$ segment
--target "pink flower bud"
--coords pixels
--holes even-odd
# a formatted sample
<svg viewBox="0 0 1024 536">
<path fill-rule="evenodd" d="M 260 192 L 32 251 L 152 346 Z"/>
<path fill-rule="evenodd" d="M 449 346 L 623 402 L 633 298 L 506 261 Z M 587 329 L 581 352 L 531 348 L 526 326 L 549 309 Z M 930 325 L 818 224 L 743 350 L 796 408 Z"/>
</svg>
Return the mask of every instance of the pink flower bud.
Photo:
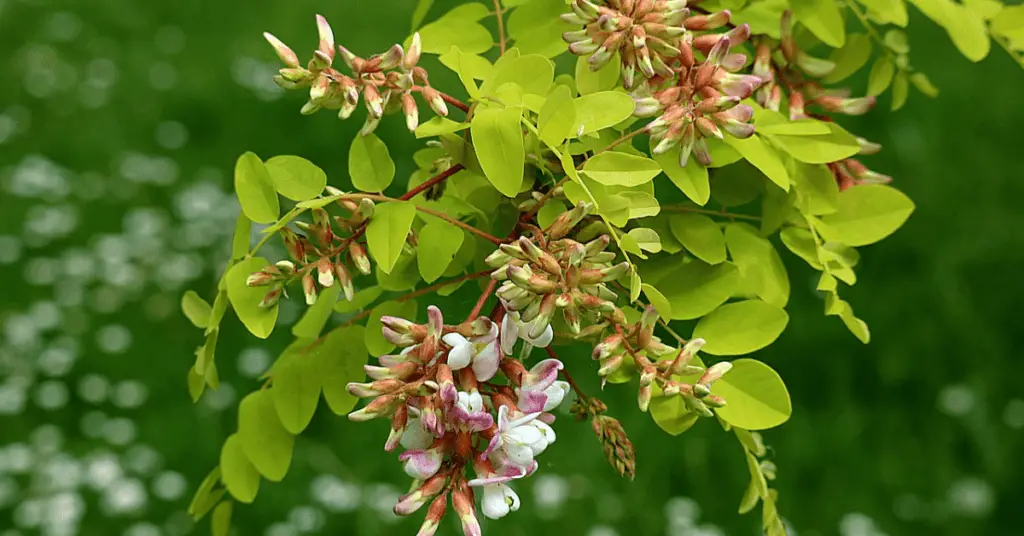
<svg viewBox="0 0 1024 536">
<path fill-rule="evenodd" d="M 365 275 L 369 275 L 371 272 L 371 267 L 369 258 L 363 246 L 357 242 L 353 241 L 349 246 L 349 255 L 354 265 L 359 272 Z"/>
<path fill-rule="evenodd" d="M 688 18 L 684 23 L 685 29 L 699 31 L 710 30 L 719 28 L 728 24 L 731 17 L 731 13 L 728 9 L 722 11 L 706 15 L 699 15 Z"/>
<path fill-rule="evenodd" d="M 448 474 L 439 474 L 428 479 L 423 484 L 413 491 L 400 497 L 394 508 L 394 514 L 401 516 L 405 516 L 415 512 L 431 499 L 442 491 L 447 483 L 448 478 Z"/>
<path fill-rule="evenodd" d="M 422 93 L 423 97 L 434 112 L 438 115 L 444 117 L 448 115 L 448 109 L 446 104 L 440 93 L 436 90 L 429 86 L 422 88 Z"/>
<path fill-rule="evenodd" d="M 297 55 L 285 44 L 273 35 L 268 32 L 264 32 L 264 37 L 270 44 L 282 62 L 289 67 L 294 68 L 298 68 L 300 65 Z"/>
<path fill-rule="evenodd" d="M 307 272 L 302 278 L 301 282 L 307 305 L 314 305 L 317 300 L 317 292 L 314 278 L 311 272 Z"/>
<path fill-rule="evenodd" d="M 278 303 L 280 298 L 282 294 L 282 289 L 276 288 L 266 293 L 259 305 L 260 308 L 270 308 L 274 306 Z"/>
<path fill-rule="evenodd" d="M 328 57 L 332 63 L 335 56 L 335 43 L 333 31 L 325 18 L 320 15 L 316 16 L 319 38 L 318 50 Z"/>
<path fill-rule="evenodd" d="M 262 271 L 255 272 L 248 276 L 246 282 L 247 286 L 252 287 L 256 287 L 265 286 L 271 283 L 274 279 L 275 275 L 265 270 L 260 270 Z"/>
<path fill-rule="evenodd" d="M 417 103 L 412 95 L 408 93 L 404 93 L 401 98 L 403 114 L 405 115 L 407 128 L 412 132 L 415 132 L 419 124 L 419 119 Z"/>
<path fill-rule="evenodd" d="M 638 406 L 641 412 L 645 412 L 648 410 L 649 406 L 653 393 L 653 389 L 652 385 L 646 385 L 640 387 L 638 391 Z"/>
<path fill-rule="evenodd" d="M 435 497 L 430 506 L 427 515 L 416 536 L 433 536 L 439 528 L 440 521 L 443 517 L 447 508 L 447 494 L 443 494 Z"/>
<path fill-rule="evenodd" d="M 709 385 L 721 377 L 730 370 L 733 366 L 731 362 L 724 361 L 715 364 L 708 368 L 698 381 L 698 384 Z"/>
<path fill-rule="evenodd" d="M 481 536 L 481 529 L 475 513 L 475 505 L 472 491 L 467 484 L 465 480 L 460 480 L 456 488 L 452 494 L 452 501 L 453 507 L 460 519 L 463 531 L 465 536 Z"/>
</svg>

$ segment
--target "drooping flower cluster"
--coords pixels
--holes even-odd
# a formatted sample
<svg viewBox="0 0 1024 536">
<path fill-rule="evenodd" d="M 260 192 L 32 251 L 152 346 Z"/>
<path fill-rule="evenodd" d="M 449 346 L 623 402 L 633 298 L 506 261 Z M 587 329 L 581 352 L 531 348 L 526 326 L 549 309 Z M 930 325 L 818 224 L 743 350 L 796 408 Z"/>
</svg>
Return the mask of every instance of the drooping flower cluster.
<svg viewBox="0 0 1024 536">
<path fill-rule="evenodd" d="M 521 361 L 502 356 L 499 347 L 503 334 L 497 323 L 485 317 L 455 325 L 445 325 L 440 309 L 428 307 L 428 323 L 421 325 L 397 317 L 381 317 L 385 339 L 402 348 L 399 354 L 379 357 L 379 365 L 366 365 L 366 372 L 373 382 L 349 384 L 348 389 L 355 396 L 373 398 L 366 406 L 348 415 L 353 422 L 389 417 L 392 431 L 385 443 L 385 450 L 405 449 L 399 457 L 407 474 L 414 479 L 413 490 L 400 498 L 394 509 L 397 515 L 409 515 L 430 503 L 419 536 L 434 535 L 450 501 L 467 535 L 481 534 L 476 514 L 476 494 L 479 489 L 481 510 L 486 517 L 497 519 L 519 509 L 520 499 L 508 484 L 514 480 L 531 475 L 539 467 L 535 459 L 556 439 L 551 411 L 561 404 L 571 387 L 565 382 L 556 380 L 563 363 L 555 359 L 543 360 L 527 370 Z M 506 382 L 492 382 L 500 372 Z"/>
<path fill-rule="evenodd" d="M 551 319 L 560 310 L 572 334 L 580 333 L 583 318 L 595 324 L 605 319 L 624 322 L 623 312 L 613 303 L 618 296 L 605 285 L 628 273 L 629 263 L 612 264 L 616 254 L 605 250 L 611 240 L 606 234 L 584 245 L 565 236 L 591 211 L 592 205 L 580 202 L 575 208 L 562 214 L 545 230 L 534 229 L 533 238 L 523 237 L 511 244 L 504 244 L 486 259 L 488 265 L 496 268 L 491 277 L 504 282 L 496 292 L 508 313 L 504 319 L 502 347 L 509 354 L 518 335 L 533 346 L 546 346 L 552 339 Z"/>
<path fill-rule="evenodd" d="M 279 301 L 287 286 L 298 279 L 301 283 L 307 305 L 313 305 L 317 300 L 319 288 L 328 288 L 339 283 L 347 300 L 351 301 L 355 293 L 351 270 L 367 275 L 371 273 L 371 264 L 365 248 L 359 240 L 365 223 L 373 216 L 374 202 L 363 197 L 359 202 L 346 198 L 338 198 L 336 203 L 348 212 L 348 216 L 332 216 L 323 208 L 312 209 L 312 223 L 298 221 L 294 222 L 303 234 L 297 233 L 284 226 L 279 231 L 291 260 L 282 260 L 250 275 L 247 280 L 248 287 L 271 286 L 261 303 L 261 307 L 272 307 Z M 327 186 L 328 193 L 338 196 L 342 192 Z M 348 267 L 346 261 L 351 263 L 352 268 Z"/>
<path fill-rule="evenodd" d="M 679 60 L 693 62 L 692 32 L 720 28 L 729 22 L 730 14 L 727 10 L 712 14 L 692 13 L 686 8 L 687 0 L 574 0 L 570 5 L 572 12 L 561 15 L 564 21 L 585 26 L 582 30 L 567 32 L 562 36 L 570 44 L 570 52 L 583 56 L 588 55 L 591 70 L 599 70 L 618 54 L 620 58 L 624 88 L 629 89 L 636 87 L 636 74 L 638 70 L 646 80 L 656 76 L 673 77 L 674 65 Z"/>
<path fill-rule="evenodd" d="M 311 114 L 323 109 L 338 110 L 339 119 L 347 119 L 356 110 L 361 96 L 367 111 L 367 117 L 360 133 L 366 135 L 374 131 L 385 113 L 402 109 L 409 131 L 414 131 L 419 124 L 418 107 L 412 93 L 419 92 L 437 115 L 446 116 L 448 112 L 447 105 L 439 92 L 430 86 L 427 71 L 418 65 L 422 48 L 419 33 L 414 35 L 408 50 L 396 44 L 386 52 L 363 59 L 339 44 L 336 49 L 351 72 L 351 76 L 345 75 L 332 67 L 336 56 L 334 33 L 324 17 L 317 15 L 319 45 L 305 68 L 301 67 L 297 54 L 269 32 L 264 34 L 285 66 L 274 79 L 277 84 L 286 89 L 309 88 L 309 100 L 302 109 L 302 113 Z"/>
</svg>

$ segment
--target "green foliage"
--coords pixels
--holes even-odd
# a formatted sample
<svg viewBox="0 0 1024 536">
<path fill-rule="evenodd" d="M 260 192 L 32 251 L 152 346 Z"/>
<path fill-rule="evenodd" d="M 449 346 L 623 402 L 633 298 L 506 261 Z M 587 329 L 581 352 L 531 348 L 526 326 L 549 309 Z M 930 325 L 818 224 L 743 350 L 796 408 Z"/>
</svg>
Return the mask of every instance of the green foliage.
<svg viewBox="0 0 1024 536">
<path fill-rule="evenodd" d="M 295 156 L 276 156 L 266 161 L 265 165 L 276 191 L 285 197 L 294 201 L 304 201 L 318 196 L 324 189 L 327 183 L 327 177 L 325 172 L 311 162 L 303 158 Z"/>
<path fill-rule="evenodd" d="M 267 267 L 270 263 L 265 259 L 258 257 L 241 261 L 230 268 L 224 279 L 228 298 L 232 307 L 239 319 L 253 335 L 263 339 L 269 337 L 275 326 L 278 316 L 278 306 L 266 307 L 260 306 L 265 294 L 263 289 L 247 286 L 247 280 L 250 275 Z"/>
<path fill-rule="evenodd" d="M 785 386 L 777 373 L 764 363 L 751 359 L 738 359 L 732 362 L 733 367 L 726 376 L 714 384 L 712 391 L 730 402 L 716 412 L 721 419 L 732 426 L 748 430 L 762 430 L 776 427 L 787 421 L 792 413 L 790 398 Z"/>
<path fill-rule="evenodd" d="M 508 108 L 489 108 L 478 110 L 471 121 L 471 131 L 475 146 L 476 155 L 487 178 L 499 192 L 508 197 L 514 197 L 519 193 L 523 180 L 523 169 L 525 161 L 524 146 L 520 123 L 522 110 L 514 107 Z"/>
<path fill-rule="evenodd" d="M 369 251 L 376 262 L 379 269 L 386 273 L 390 273 L 397 263 L 400 256 L 416 215 L 416 206 L 407 202 L 390 202 L 381 205 L 376 208 L 374 215 L 366 229 L 366 234 Z"/>
<path fill-rule="evenodd" d="M 348 162 L 350 178 L 354 187 L 364 192 L 382 192 L 390 185 L 395 175 L 395 165 L 385 144 L 373 133 L 367 135 L 354 137 L 350 146 Z"/>
<path fill-rule="evenodd" d="M 259 223 L 270 223 L 276 221 L 279 215 L 279 203 L 272 179 L 266 167 L 259 157 L 253 153 L 249 152 L 244 154 L 237 160 L 234 179 L 235 189 L 242 210 L 249 220 Z"/>
</svg>

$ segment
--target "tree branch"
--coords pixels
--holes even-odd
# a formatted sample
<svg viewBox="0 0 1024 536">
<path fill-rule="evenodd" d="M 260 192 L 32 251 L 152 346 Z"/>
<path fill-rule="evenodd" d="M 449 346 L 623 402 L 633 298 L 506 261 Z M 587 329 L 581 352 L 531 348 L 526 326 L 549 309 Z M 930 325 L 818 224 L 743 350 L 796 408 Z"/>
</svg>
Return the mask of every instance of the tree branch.
<svg viewBox="0 0 1024 536">
<path fill-rule="evenodd" d="M 465 168 L 462 164 L 456 164 L 443 172 L 427 180 L 398 198 L 401 200 L 407 200 L 411 199 L 420 193 L 442 182 Z"/>
</svg>

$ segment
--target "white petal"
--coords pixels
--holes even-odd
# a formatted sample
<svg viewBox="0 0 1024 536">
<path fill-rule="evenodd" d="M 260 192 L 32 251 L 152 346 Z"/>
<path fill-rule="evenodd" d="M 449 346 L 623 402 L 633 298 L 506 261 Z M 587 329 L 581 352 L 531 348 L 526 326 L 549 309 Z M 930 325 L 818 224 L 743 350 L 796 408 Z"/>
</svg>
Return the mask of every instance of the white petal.
<svg viewBox="0 0 1024 536">
<path fill-rule="evenodd" d="M 504 444 L 504 450 L 508 457 L 510 463 L 513 463 L 520 466 L 528 466 L 533 460 L 534 452 L 528 445 L 519 445 L 508 443 Z"/>
<path fill-rule="evenodd" d="M 538 428 L 532 426 L 533 422 L 529 424 L 517 427 L 503 434 L 503 438 L 508 443 L 513 443 L 523 445 L 528 445 L 543 440 L 543 434 Z"/>
<path fill-rule="evenodd" d="M 470 343 L 467 339 L 460 334 L 455 332 L 454 332 L 443 335 L 442 338 L 443 342 L 444 342 L 450 346 L 455 347 Z"/>
<path fill-rule="evenodd" d="M 507 313 L 502 321 L 501 334 L 500 332 L 501 348 L 505 355 L 512 355 L 516 343 L 518 339 L 519 333 L 518 327 L 515 322 L 510 313 Z"/>
<path fill-rule="evenodd" d="M 547 424 L 539 420 L 537 420 L 531 423 L 533 426 L 539 430 L 543 437 L 543 441 L 546 443 L 545 447 L 555 442 L 556 438 L 556 435 L 553 429 Z"/>
<path fill-rule="evenodd" d="M 548 396 L 543 409 L 544 412 L 548 412 L 556 408 L 560 405 L 571 388 L 567 382 L 561 381 L 556 381 L 543 392 Z"/>
<path fill-rule="evenodd" d="M 487 381 L 494 377 L 499 367 L 500 361 L 500 357 L 498 343 L 495 341 L 488 344 L 478 352 L 473 361 L 473 371 L 478 381 Z"/>
<path fill-rule="evenodd" d="M 467 404 L 468 410 L 472 413 L 478 412 L 483 409 L 483 399 L 481 395 L 478 391 L 472 391 L 467 398 Z"/>
<path fill-rule="evenodd" d="M 484 487 L 483 494 L 483 498 L 481 502 L 481 509 L 484 515 L 491 519 L 499 519 L 510 513 L 510 507 L 505 498 L 505 494 L 501 488 L 508 486 L 500 485 L 489 485 Z"/>
<path fill-rule="evenodd" d="M 505 496 L 505 501 L 511 511 L 518 511 L 520 507 L 520 500 L 518 496 L 512 488 L 508 485 L 502 484 L 501 486 Z"/>
<path fill-rule="evenodd" d="M 448 355 L 448 359 L 447 363 L 452 370 L 459 370 L 470 365 L 472 358 L 472 345 L 467 342 L 467 343 L 456 346 L 454 346 Z"/>
<path fill-rule="evenodd" d="M 536 338 L 532 338 L 524 337 L 527 341 L 531 343 L 533 346 L 542 348 L 548 346 L 552 342 L 553 338 L 553 331 L 552 326 L 548 325 L 545 330 L 540 336 Z"/>
<path fill-rule="evenodd" d="M 434 441 L 433 435 L 424 428 L 420 419 L 416 418 L 408 421 L 406 428 L 400 440 L 401 446 L 408 450 L 420 450 L 428 448 Z"/>
</svg>

